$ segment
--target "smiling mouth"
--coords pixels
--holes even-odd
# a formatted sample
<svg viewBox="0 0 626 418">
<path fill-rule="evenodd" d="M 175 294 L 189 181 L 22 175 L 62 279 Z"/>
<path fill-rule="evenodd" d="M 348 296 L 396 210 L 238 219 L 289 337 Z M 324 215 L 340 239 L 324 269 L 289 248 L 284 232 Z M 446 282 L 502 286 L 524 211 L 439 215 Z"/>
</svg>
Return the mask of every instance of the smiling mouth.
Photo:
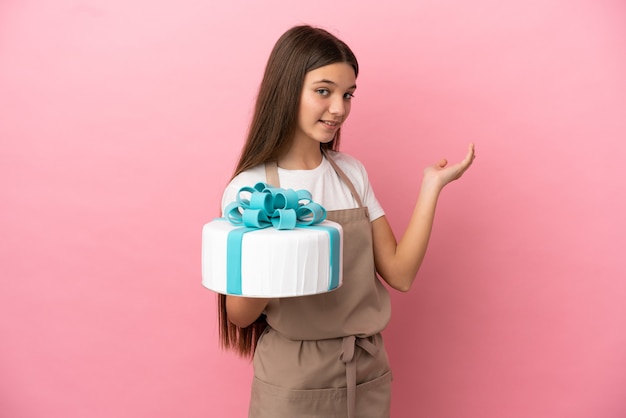
<svg viewBox="0 0 626 418">
<path fill-rule="evenodd" d="M 337 127 L 339 126 L 339 122 L 332 121 L 328 121 L 322 120 L 320 121 L 327 126 L 332 127 Z"/>
</svg>

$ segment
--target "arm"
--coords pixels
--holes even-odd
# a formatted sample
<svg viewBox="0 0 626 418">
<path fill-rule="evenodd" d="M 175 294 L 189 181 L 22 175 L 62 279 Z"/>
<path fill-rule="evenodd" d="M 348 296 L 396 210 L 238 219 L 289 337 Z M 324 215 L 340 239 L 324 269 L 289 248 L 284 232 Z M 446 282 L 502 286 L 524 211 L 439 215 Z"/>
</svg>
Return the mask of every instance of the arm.
<svg viewBox="0 0 626 418">
<path fill-rule="evenodd" d="M 445 159 L 436 164 L 425 169 L 422 185 L 415 208 L 406 230 L 398 243 L 385 216 L 377 219 L 372 223 L 374 248 L 374 253 L 376 268 L 381 277 L 393 288 L 402 291 L 408 291 L 412 284 L 424 258 L 430 237 L 438 198 L 441 191 L 447 184 L 461 177 L 470 166 L 475 158 L 474 146 L 472 143 L 464 160 L 449 167 Z"/>
<path fill-rule="evenodd" d="M 226 295 L 226 308 L 228 320 L 235 325 L 241 328 L 245 328 L 252 324 L 261 314 L 267 305 L 269 300 L 266 298 L 252 298 L 236 296 L 230 296 Z"/>
</svg>

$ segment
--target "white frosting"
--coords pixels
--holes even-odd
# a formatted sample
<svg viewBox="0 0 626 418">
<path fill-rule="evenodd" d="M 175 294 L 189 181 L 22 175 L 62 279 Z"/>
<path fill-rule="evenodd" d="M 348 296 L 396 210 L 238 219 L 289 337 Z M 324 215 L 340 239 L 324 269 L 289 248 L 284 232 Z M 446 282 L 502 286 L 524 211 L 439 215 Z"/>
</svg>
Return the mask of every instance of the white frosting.
<svg viewBox="0 0 626 418">
<path fill-rule="evenodd" d="M 266 228 L 243 234 L 241 271 L 242 281 L 242 296 L 255 297 L 279 297 L 302 296 L 327 292 L 331 282 L 330 257 L 330 240 L 328 231 L 309 228 L 296 228 L 292 230 L 277 230 L 273 228 Z M 219 293 L 227 293 L 227 237 L 229 232 L 239 227 L 219 218 L 204 225 L 202 239 L 202 282 L 204 286 Z M 339 224 L 329 221 L 324 221 L 318 225 L 335 227 L 340 233 L 340 255 L 343 251 L 343 231 Z M 341 285 L 343 266 L 343 256 L 339 260 L 339 280 Z"/>
</svg>

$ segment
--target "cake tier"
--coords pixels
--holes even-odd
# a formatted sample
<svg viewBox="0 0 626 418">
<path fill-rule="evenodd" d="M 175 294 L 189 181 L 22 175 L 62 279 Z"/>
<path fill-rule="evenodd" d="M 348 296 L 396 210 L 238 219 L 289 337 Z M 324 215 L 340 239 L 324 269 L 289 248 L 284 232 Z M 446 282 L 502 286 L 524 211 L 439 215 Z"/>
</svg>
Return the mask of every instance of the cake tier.
<svg viewBox="0 0 626 418">
<path fill-rule="evenodd" d="M 329 221 L 325 221 L 313 226 L 284 230 L 278 230 L 273 228 L 255 229 L 248 229 L 236 226 L 223 219 L 217 219 L 206 224 L 203 229 L 202 244 L 202 282 L 204 286 L 219 293 L 255 297 L 285 297 L 311 295 L 330 291 L 338 287 L 342 280 L 342 244 L 343 232 L 339 224 Z"/>
</svg>

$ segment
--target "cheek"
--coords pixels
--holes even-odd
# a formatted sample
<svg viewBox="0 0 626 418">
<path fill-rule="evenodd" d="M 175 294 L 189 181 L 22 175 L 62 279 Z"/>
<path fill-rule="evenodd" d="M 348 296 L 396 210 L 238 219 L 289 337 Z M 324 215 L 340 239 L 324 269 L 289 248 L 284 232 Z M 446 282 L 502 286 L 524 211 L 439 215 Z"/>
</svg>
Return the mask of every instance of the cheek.
<svg viewBox="0 0 626 418">
<path fill-rule="evenodd" d="M 309 114 L 313 113 L 317 110 L 318 106 L 317 102 L 316 102 L 315 98 L 306 95 L 301 98 L 300 110 L 299 108 L 299 110 L 301 115 Z"/>
<path fill-rule="evenodd" d="M 345 112 L 344 121 L 348 117 L 351 111 L 351 103 L 352 102 L 348 101 L 345 106 Z"/>
</svg>

